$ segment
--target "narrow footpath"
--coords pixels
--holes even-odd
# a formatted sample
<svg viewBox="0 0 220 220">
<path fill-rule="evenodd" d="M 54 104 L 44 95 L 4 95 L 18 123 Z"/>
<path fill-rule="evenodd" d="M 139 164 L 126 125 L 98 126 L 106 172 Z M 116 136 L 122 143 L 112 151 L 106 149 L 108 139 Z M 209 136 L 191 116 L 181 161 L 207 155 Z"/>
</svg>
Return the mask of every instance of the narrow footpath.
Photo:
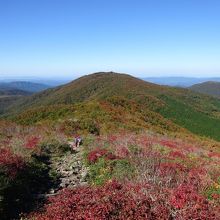
<svg viewBox="0 0 220 220">
<path fill-rule="evenodd" d="M 52 188 L 49 193 L 44 196 L 49 197 L 57 194 L 59 190 L 61 190 L 65 188 L 74 188 L 79 186 L 83 186 L 87 185 L 87 181 L 86 179 L 88 172 L 87 168 L 84 166 L 83 161 L 81 147 L 80 148 L 74 151 L 68 151 L 65 155 L 61 157 L 56 155 L 53 155 L 50 161 L 51 163 L 50 165 L 52 169 L 56 172 L 59 177 L 59 183 L 57 187 L 56 188 Z M 70 147 L 71 147 L 73 143 L 69 142 Z"/>
</svg>

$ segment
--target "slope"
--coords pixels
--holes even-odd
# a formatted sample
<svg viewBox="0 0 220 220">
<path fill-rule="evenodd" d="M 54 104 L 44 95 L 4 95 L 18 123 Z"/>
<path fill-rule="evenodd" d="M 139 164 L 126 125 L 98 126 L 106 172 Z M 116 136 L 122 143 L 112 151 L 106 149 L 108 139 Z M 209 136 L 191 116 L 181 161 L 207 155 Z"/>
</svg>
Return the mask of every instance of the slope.
<svg viewBox="0 0 220 220">
<path fill-rule="evenodd" d="M 199 83 L 201 84 L 196 84 L 188 88 L 190 89 L 197 92 L 213 96 L 219 98 L 220 96 L 220 82 L 208 81 L 209 82 Z"/>
<path fill-rule="evenodd" d="M 17 89 L 7 88 L 1 89 L 0 87 L 0 114 L 7 110 L 7 108 L 18 100 L 22 98 L 23 96 L 27 96 L 32 94 L 32 93 L 25 91 Z"/>
<path fill-rule="evenodd" d="M 29 97 L 24 98 L 8 109 L 10 116 L 23 112 L 21 115 L 15 117 L 15 119 L 25 124 L 38 122 L 44 120 L 59 120 L 59 118 L 66 118 L 83 121 L 85 127 L 89 124 L 96 125 L 107 130 L 111 127 L 113 129 L 125 126 L 139 129 L 145 127 L 159 127 L 160 130 L 166 131 L 181 130 L 182 127 L 196 134 L 210 137 L 220 141 L 219 131 L 220 133 L 220 100 L 191 91 L 187 89 L 173 88 L 149 83 L 125 74 L 111 73 L 96 73 L 82 77 L 66 85 L 44 91 Z"/>
<path fill-rule="evenodd" d="M 32 93 L 22 90 L 9 88 L 1 89 L 0 87 L 0 96 L 7 96 L 20 95 L 24 96 L 27 95 L 31 95 Z"/>
</svg>

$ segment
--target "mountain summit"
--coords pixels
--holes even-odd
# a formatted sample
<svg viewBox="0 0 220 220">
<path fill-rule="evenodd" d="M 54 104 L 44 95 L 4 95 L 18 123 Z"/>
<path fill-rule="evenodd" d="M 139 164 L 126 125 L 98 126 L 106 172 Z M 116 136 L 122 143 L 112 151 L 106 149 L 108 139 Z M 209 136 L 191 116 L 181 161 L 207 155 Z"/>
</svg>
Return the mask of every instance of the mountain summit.
<svg viewBox="0 0 220 220">
<path fill-rule="evenodd" d="M 122 74 L 111 72 L 100 72 L 88 75 L 79 78 L 65 85 L 44 91 L 31 97 L 26 100 L 25 105 L 34 106 L 53 104 L 67 104 L 85 101 L 88 100 L 99 99 L 109 97 L 114 95 L 125 96 L 133 96 L 139 94 L 147 93 L 151 92 L 151 90 L 156 92 L 161 87 L 155 84 L 149 83 L 146 82 L 126 74 Z"/>
<path fill-rule="evenodd" d="M 151 127 L 158 128 L 162 130 L 173 131 L 183 128 L 189 131 L 203 136 L 204 135 L 219 140 L 220 124 L 220 100 L 194 92 L 188 89 L 176 88 L 165 86 L 161 86 L 141 80 L 129 75 L 110 72 L 99 72 L 81 77 L 65 85 L 50 89 L 44 91 L 22 99 L 10 107 L 7 112 L 9 116 L 16 115 L 16 118 L 23 123 L 35 123 L 44 120 L 65 118 L 68 114 L 68 118 L 80 119 L 81 122 L 86 119 L 91 120 L 107 131 L 112 126 L 113 128 L 126 126 L 135 129 L 146 127 Z"/>
</svg>

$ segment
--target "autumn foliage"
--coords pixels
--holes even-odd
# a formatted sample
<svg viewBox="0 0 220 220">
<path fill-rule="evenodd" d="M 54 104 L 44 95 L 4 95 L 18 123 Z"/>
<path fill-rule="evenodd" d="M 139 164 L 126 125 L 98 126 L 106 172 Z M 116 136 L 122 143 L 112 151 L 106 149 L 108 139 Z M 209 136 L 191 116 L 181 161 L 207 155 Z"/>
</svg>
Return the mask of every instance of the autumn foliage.
<svg viewBox="0 0 220 220">
<path fill-rule="evenodd" d="M 107 160 L 113 160 L 117 158 L 114 154 L 110 152 L 105 149 L 102 149 L 98 148 L 90 152 L 89 153 L 87 157 L 89 163 L 95 163 L 99 158 L 103 157 Z"/>
<path fill-rule="evenodd" d="M 31 214 L 30 217 L 34 217 L 39 220 L 60 219 L 66 220 L 69 219 L 74 219 L 78 220 L 83 219 L 95 219 L 99 220 L 106 219 L 119 219 L 123 220 L 132 219 L 141 219 L 145 220 L 164 219 L 164 220 L 171 219 L 218 219 L 217 213 L 210 206 L 209 202 L 203 197 L 198 195 L 191 186 L 180 186 L 168 197 L 170 201 L 166 200 L 167 198 L 163 195 L 158 195 L 154 192 L 152 192 L 151 197 L 148 192 L 152 190 L 152 186 L 137 184 L 122 184 L 114 180 L 100 187 L 84 187 L 71 190 L 64 190 L 58 195 L 50 199 L 48 204 L 40 212 Z"/>
<path fill-rule="evenodd" d="M 107 176 L 103 185 L 95 185 L 60 191 L 58 195 L 50 198 L 47 203 L 42 209 L 30 214 L 29 217 L 33 217 L 40 220 L 59 219 L 88 219 L 92 220 L 111 219 L 136 219 L 165 220 L 169 219 L 174 220 L 200 219 L 215 220 L 219 220 L 219 199 L 218 183 L 219 172 L 213 169 L 213 164 L 219 164 L 219 158 L 214 155 L 208 162 L 207 157 L 210 153 L 209 149 L 199 147 L 196 142 L 191 141 L 187 142 L 177 139 L 169 139 L 162 136 L 148 135 L 136 135 L 123 133 L 119 135 L 100 136 L 95 138 L 93 142 L 86 146 L 88 152 L 86 158 L 93 174 L 92 178 L 99 178 Z M 128 175 L 132 168 L 134 172 L 131 179 L 123 178 L 116 179 L 125 171 Z M 97 169 L 95 173 L 93 169 Z"/>
<path fill-rule="evenodd" d="M 40 138 L 34 136 L 29 138 L 28 137 L 26 144 L 25 142 L 25 147 L 28 149 L 32 149 L 36 148 L 39 142 Z"/>
<path fill-rule="evenodd" d="M 19 171 L 23 169 L 25 165 L 23 158 L 15 154 L 8 148 L 0 148 L 0 169 L 11 178 L 13 179 Z"/>
<path fill-rule="evenodd" d="M 145 197 L 139 188 L 134 186 L 123 185 L 114 181 L 112 181 L 104 186 L 97 188 L 89 188 L 91 187 L 80 188 L 73 190 L 65 190 L 55 197 L 50 199 L 52 205 L 48 204 L 45 208 L 46 212 L 32 215 L 40 220 L 53 219 L 101 219 L 153 219 L 154 214 L 151 208 L 150 199 Z"/>
<path fill-rule="evenodd" d="M 89 169 L 88 186 L 71 189 L 60 190 L 56 196 L 52 196 L 41 208 L 29 209 L 17 207 L 16 212 L 12 213 L 15 219 L 22 210 L 27 213 L 33 211 L 25 215 L 28 219 L 43 220 L 93 219 L 120 219 L 181 220 L 196 219 L 219 220 L 220 204 L 220 160 L 217 142 L 200 141 L 191 137 L 187 139 L 175 137 L 170 137 L 149 132 L 137 134 L 124 132 L 111 135 L 102 135 L 98 136 L 92 135 L 84 138 L 84 142 L 81 148 L 85 156 L 85 161 Z M 50 177 L 47 172 L 49 161 L 42 162 L 42 159 L 49 158 L 51 150 L 61 149 L 59 143 L 65 143 L 66 137 L 56 126 L 53 131 L 43 127 L 17 127 L 8 125 L 0 127 L 2 136 L 0 136 L 0 171 L 5 177 L 3 194 L 4 198 L 0 205 L 5 208 L 6 201 L 10 201 L 7 205 L 7 213 L 3 219 L 7 219 L 15 209 L 19 197 L 20 204 L 26 206 L 26 202 L 35 193 L 47 193 L 51 183 L 47 187 Z M 28 204 L 34 204 L 32 199 Z"/>
</svg>

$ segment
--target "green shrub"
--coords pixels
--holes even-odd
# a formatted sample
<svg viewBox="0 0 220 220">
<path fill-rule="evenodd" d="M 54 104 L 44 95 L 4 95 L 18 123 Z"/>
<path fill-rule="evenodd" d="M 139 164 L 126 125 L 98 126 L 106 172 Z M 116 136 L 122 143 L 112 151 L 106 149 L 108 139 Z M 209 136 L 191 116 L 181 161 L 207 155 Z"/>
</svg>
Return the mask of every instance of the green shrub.
<svg viewBox="0 0 220 220">
<path fill-rule="evenodd" d="M 59 157 L 59 155 L 61 156 L 67 152 L 72 150 L 71 149 L 69 145 L 70 144 L 64 143 L 62 144 L 58 142 L 53 142 L 55 143 L 43 143 L 41 146 L 41 157 L 42 155 L 46 156 L 50 156 L 51 153 L 57 154 Z"/>
<path fill-rule="evenodd" d="M 95 135 L 99 135 L 100 134 L 100 130 L 98 124 L 93 121 L 94 120 L 86 119 L 88 120 L 83 120 L 81 123 L 81 128 L 88 131 L 90 133 Z"/>
<path fill-rule="evenodd" d="M 220 204 L 220 176 L 218 180 L 218 181 L 208 188 L 206 192 L 205 193 L 205 194 L 209 200 L 217 199 L 216 198 L 217 196 Z"/>
<path fill-rule="evenodd" d="M 119 180 L 132 179 L 130 178 L 134 177 L 135 169 L 129 161 L 125 159 L 121 159 L 123 160 L 116 160 L 111 162 L 114 164 L 113 173 L 113 177 Z"/>
<path fill-rule="evenodd" d="M 136 155 L 140 153 L 141 153 L 141 148 L 135 145 L 130 145 L 128 149 L 129 149 L 129 150 L 132 154 Z"/>
<path fill-rule="evenodd" d="M 103 185 L 104 183 L 112 178 L 111 166 L 111 162 L 106 160 L 103 158 L 99 158 L 97 162 L 89 166 L 89 182 L 93 185 Z"/>
</svg>

